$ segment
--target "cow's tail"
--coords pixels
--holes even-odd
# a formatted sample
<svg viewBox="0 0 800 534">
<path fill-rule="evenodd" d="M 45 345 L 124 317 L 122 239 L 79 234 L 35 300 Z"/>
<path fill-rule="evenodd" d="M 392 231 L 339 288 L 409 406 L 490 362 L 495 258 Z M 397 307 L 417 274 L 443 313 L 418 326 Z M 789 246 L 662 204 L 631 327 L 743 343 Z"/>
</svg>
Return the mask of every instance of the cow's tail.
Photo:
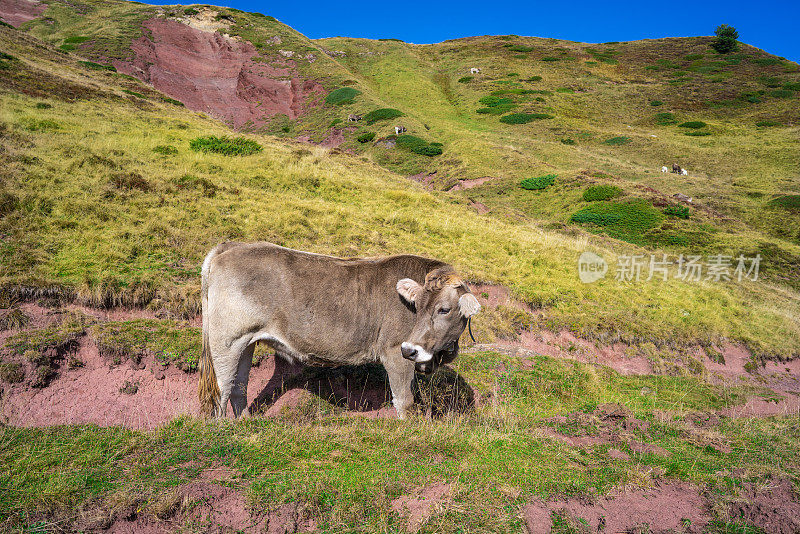
<svg viewBox="0 0 800 534">
<path fill-rule="evenodd" d="M 206 256 L 201 273 L 202 330 L 202 350 L 198 366 L 200 376 L 198 390 L 201 414 L 212 416 L 217 413 L 220 399 L 220 392 L 214 367 L 209 344 L 209 324 L 208 279 L 211 259 L 219 252 L 220 247 L 216 247 Z"/>
</svg>

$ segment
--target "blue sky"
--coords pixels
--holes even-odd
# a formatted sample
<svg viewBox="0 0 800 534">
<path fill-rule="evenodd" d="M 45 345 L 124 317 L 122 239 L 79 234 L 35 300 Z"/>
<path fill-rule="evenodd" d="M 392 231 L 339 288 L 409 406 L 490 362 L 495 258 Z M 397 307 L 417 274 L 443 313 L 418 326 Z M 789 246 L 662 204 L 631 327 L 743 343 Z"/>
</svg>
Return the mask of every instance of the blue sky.
<svg viewBox="0 0 800 534">
<path fill-rule="evenodd" d="M 661 37 L 711 35 L 718 24 L 725 23 L 737 27 L 742 41 L 795 61 L 800 61 L 800 37 L 797 32 L 800 21 L 800 0 L 788 0 L 759 2 L 751 0 L 710 1 L 696 0 L 619 2 L 574 0 L 570 1 L 508 1 L 496 3 L 489 1 L 394 1 L 380 0 L 351 2 L 306 0 L 302 1 L 264 2 L 252 0 L 212 1 L 246 11 L 254 11 L 273 16 L 311 38 L 342 36 L 373 38 L 397 38 L 414 43 L 431 43 L 465 36 L 513 34 L 528 36 L 550 37 L 587 42 L 622 41 Z"/>
</svg>

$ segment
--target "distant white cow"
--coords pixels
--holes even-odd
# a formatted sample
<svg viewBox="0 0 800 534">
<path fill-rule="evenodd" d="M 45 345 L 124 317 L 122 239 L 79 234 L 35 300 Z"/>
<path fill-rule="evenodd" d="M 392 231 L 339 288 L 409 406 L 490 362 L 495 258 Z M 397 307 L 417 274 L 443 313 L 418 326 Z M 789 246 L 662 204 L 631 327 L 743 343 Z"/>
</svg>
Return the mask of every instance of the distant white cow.
<svg viewBox="0 0 800 534">
<path fill-rule="evenodd" d="M 681 169 L 681 175 L 686 176 L 688 175 L 688 171 L 685 169 Z"/>
<path fill-rule="evenodd" d="M 664 166 L 662 166 L 661 171 L 663 173 L 668 173 L 669 171 L 668 167 Z"/>
<path fill-rule="evenodd" d="M 403 126 L 395 126 L 395 133 L 396 135 L 400 135 L 406 132 L 407 131 L 405 127 Z"/>
<path fill-rule="evenodd" d="M 474 75 L 475 74 L 480 74 L 481 72 L 482 71 L 478 68 L 473 67 L 473 68 L 470 69 L 470 73 Z"/>
</svg>

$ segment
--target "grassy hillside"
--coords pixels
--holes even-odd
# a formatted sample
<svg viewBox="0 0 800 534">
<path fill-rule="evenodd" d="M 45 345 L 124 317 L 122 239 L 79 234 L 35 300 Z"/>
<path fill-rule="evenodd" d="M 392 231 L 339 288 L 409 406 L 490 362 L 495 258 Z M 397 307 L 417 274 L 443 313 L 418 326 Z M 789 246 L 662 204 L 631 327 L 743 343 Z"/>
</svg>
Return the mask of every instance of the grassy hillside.
<svg viewBox="0 0 800 534">
<path fill-rule="evenodd" d="M 199 265 L 208 249 L 222 240 L 264 240 L 321 253 L 362 256 L 403 252 L 429 255 L 452 262 L 470 281 L 502 284 L 530 309 L 486 308 L 473 324 L 481 341 L 519 331 L 568 330 L 603 347 L 620 340 L 650 359 L 681 358 L 672 376 L 623 376 L 608 368 L 538 355 L 465 351 L 454 364 L 420 383 L 419 413 L 404 422 L 359 417 L 335 403 L 310 395 L 273 418 L 212 422 L 184 417 L 152 432 L 90 425 L 20 428 L 0 423 L 0 524 L 3 530 L 33 532 L 161 527 L 208 530 L 207 508 L 272 520 L 291 514 L 290 532 L 312 520 L 321 532 L 517 532 L 523 528 L 525 507 L 542 499 L 575 496 L 589 502 L 620 488 L 649 490 L 681 480 L 702 501 L 712 533 L 757 533 L 760 508 L 742 504 L 784 483 L 797 485 L 798 428 L 796 412 L 768 418 L 730 418 L 731 409 L 748 400 L 771 406 L 783 395 L 766 388 L 768 376 L 711 381 L 694 349 L 730 341 L 743 342 L 760 358 L 790 359 L 800 355 L 800 300 L 797 293 L 797 170 L 796 90 L 763 86 L 761 75 L 796 81 L 795 65 L 743 46 L 737 57 L 715 58 L 703 38 L 595 46 L 518 37 L 484 37 L 424 46 L 346 39 L 310 41 L 270 18 L 222 9 L 226 30 L 258 43 L 263 58 L 278 51 L 270 38 L 280 33 L 282 48 L 315 55 L 296 67 L 329 90 L 356 87 L 360 94 L 344 91 L 293 121 L 278 116 L 262 131 L 239 132 L 108 66 L 143 20 L 161 12 L 150 5 L 92 1 L 78 7 L 55 2 L 22 32 L 0 25 L 0 303 L 4 309 L 0 371 L 6 396 L 32 379 L 57 380 L 51 365 L 79 342 L 94 343 L 114 366 L 138 364 L 144 352 L 190 373 L 196 364 L 198 331 L 186 320 L 199 312 Z M 751 281 L 614 280 L 613 263 L 622 256 L 688 252 L 764 255 L 763 279 Z M 389 107 L 406 115 L 342 130 L 346 141 L 335 151 L 286 138 L 306 135 L 321 141 L 350 113 L 368 114 Z M 148 308 L 158 318 L 96 318 L 48 309 L 64 302 Z M 612 273 L 588 285 L 578 280 L 577 256 L 588 249 L 610 260 Z M 423 142 L 400 140 L 395 148 L 354 138 L 370 131 L 385 142 L 399 120 Z M 49 326 L 38 325 L 12 306 L 18 300 L 37 300 Z M 415 527 L 397 503 L 414 496 L 424 503 L 424 517 Z M 557 533 L 586 531 L 557 512 L 550 517 Z M 497 176 L 474 189 L 441 191 L 461 179 Z M 523 125 L 500 121 L 513 112 L 548 114 Z M 406 178 L 405 174 L 438 171 L 431 190 Z M 686 219 L 670 195 L 679 191 L 695 197 Z M 658 169 L 675 161 L 688 166 L 691 176 L 662 175 Z M 774 515 L 796 505 L 791 496 L 762 505 Z M 175 19 L 196 16 L 181 6 L 160 10 Z M 383 370 L 368 367 L 357 374 L 385 383 Z M 60 375 L 75 371 L 82 363 L 64 359 Z M 476 213 L 473 199 L 493 209 L 487 216 Z M 731 103 L 711 105 L 721 87 Z M 483 75 L 459 82 L 473 64 Z M 688 533 L 702 528 L 681 520 Z"/>
<path fill-rule="evenodd" d="M 729 339 L 745 342 L 761 355 L 790 357 L 800 348 L 797 296 L 791 291 L 765 282 L 691 283 L 675 279 L 624 284 L 609 277 L 595 284 L 582 284 L 576 274 L 576 257 L 586 248 L 598 250 L 609 259 L 638 250 L 618 244 L 546 230 L 523 219 L 477 216 L 461 196 L 431 193 L 367 161 L 343 154 L 259 136 L 251 137 L 265 149 L 253 155 L 236 157 L 190 150 L 191 140 L 210 135 L 231 135 L 224 126 L 164 101 L 161 95 L 138 85 L 138 97 L 124 91 L 134 82 L 116 73 L 98 70 L 36 46 L 34 41 L 16 38 L 16 31 L 2 28 L 2 50 L 16 59 L 9 60 L 1 116 L 3 131 L 3 287 L 49 288 L 97 305 L 129 304 L 162 307 L 187 315 L 198 312 L 198 266 L 207 249 L 222 240 L 268 240 L 293 247 L 341 255 L 369 255 L 410 251 L 449 260 L 473 280 L 506 284 L 518 298 L 543 312 L 534 320 L 553 329 L 567 328 L 580 335 L 604 341 L 653 342 L 677 347 Z M 23 85 L 25 92 L 49 98 L 33 98 L 18 92 Z"/>
<path fill-rule="evenodd" d="M 274 115 L 259 132 L 318 141 L 338 138 L 339 149 L 361 155 L 389 170 L 407 175 L 436 173 L 427 180 L 433 188 L 447 189 L 466 179 L 492 177 L 478 187 L 456 193 L 490 208 L 496 217 L 539 223 L 568 236 L 595 234 L 622 240 L 676 257 L 680 254 L 763 256 L 765 279 L 800 289 L 800 265 L 798 139 L 800 66 L 742 43 L 733 54 L 717 54 L 706 37 L 662 39 L 622 43 L 589 44 L 516 36 L 476 37 L 429 45 L 411 45 L 400 41 L 339 38 L 310 40 L 268 16 L 209 6 L 154 7 L 142 4 L 92 0 L 78 7 L 53 2 L 41 18 L 25 24 L 23 29 L 69 52 L 103 64 L 131 57 L 130 42 L 143 36 L 142 21 L 155 17 L 178 21 L 254 43 L 258 60 L 272 64 L 289 58 L 300 77 L 321 83 L 332 98 L 321 100 L 296 119 Z M 621 229 L 574 218 L 579 210 L 609 209 L 582 199 L 584 189 L 597 184 L 618 186 L 624 192 L 610 210 L 631 220 L 631 228 Z M 684 204 L 672 197 L 677 193 L 694 199 L 686 219 L 668 217 L 653 224 L 642 224 L 641 214 L 628 214 L 629 202 L 643 200 L 656 205 L 657 211 Z M 555 173 L 555 185 L 535 194 L 518 188 L 520 180 Z M 689 177 L 660 173 L 660 167 L 678 163 L 689 170 Z M 393 109 L 402 116 L 370 122 L 371 112 Z M 409 135 L 395 146 L 394 125 L 406 125 Z M 366 116 L 360 123 L 347 123 L 349 113 Z M 469 75 L 471 66 L 483 69 L 480 75 Z"/>
</svg>

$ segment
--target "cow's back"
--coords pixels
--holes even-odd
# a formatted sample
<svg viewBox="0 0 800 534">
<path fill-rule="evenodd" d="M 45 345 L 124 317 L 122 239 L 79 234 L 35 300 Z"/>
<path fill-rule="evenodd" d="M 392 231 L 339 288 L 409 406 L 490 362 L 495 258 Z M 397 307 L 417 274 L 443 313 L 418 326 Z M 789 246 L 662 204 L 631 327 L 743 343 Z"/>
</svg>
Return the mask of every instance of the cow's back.
<svg viewBox="0 0 800 534">
<path fill-rule="evenodd" d="M 239 332 L 268 332 L 308 359 L 341 363 L 358 363 L 376 358 L 381 350 L 403 340 L 413 325 L 413 312 L 400 298 L 396 291 L 397 280 L 408 277 L 423 283 L 426 274 L 445 263 L 413 255 L 347 259 L 293 250 L 269 243 L 224 244 L 211 260 L 206 273 L 210 297 L 214 302 L 219 321 L 234 323 L 233 329 Z"/>
</svg>

